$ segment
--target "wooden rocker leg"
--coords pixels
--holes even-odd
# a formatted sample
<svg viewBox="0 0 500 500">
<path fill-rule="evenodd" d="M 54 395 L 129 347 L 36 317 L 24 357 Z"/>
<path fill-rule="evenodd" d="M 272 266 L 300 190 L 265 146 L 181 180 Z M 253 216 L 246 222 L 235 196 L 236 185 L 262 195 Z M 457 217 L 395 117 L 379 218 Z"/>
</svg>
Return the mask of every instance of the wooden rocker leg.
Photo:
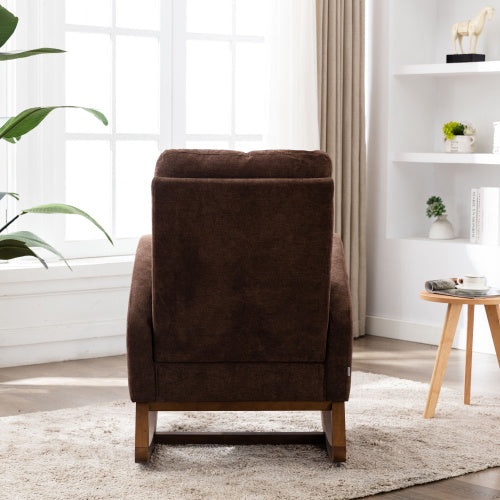
<svg viewBox="0 0 500 500">
<path fill-rule="evenodd" d="M 136 403 L 136 423 L 135 446 L 135 462 L 137 463 L 144 462 L 142 463 L 148 462 L 154 447 L 154 438 L 156 430 L 157 418 L 157 411 L 149 411 L 149 405 L 146 403 Z"/>
<path fill-rule="evenodd" d="M 433 418 L 446 368 L 461 311 L 462 304 L 449 304 L 447 309 L 446 316 L 439 347 L 437 353 L 435 364 L 433 372 L 426 406 L 424 414 L 424 418 Z"/>
<path fill-rule="evenodd" d="M 344 402 L 333 402 L 331 410 L 324 410 L 321 412 L 322 416 L 322 422 L 326 440 L 326 446 L 329 457 L 332 462 L 342 462 L 346 461 L 346 443 L 345 420 L 345 406 Z"/>
<path fill-rule="evenodd" d="M 500 366 L 500 310 L 499 305 L 485 305 L 485 308 L 488 320 L 493 341 L 496 353 L 499 366 Z"/>
</svg>

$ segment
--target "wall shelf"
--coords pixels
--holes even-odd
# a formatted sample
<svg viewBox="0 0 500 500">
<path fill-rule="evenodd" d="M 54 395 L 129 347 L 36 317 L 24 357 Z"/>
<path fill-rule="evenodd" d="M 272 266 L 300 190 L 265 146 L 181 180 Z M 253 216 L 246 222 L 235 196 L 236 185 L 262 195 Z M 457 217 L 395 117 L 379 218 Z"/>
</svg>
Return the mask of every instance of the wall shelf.
<svg viewBox="0 0 500 500">
<path fill-rule="evenodd" d="M 446 64 L 448 63 L 428 64 L 406 65 L 398 66 L 394 72 L 394 76 L 455 76 L 466 75 L 485 74 L 500 75 L 500 61 L 484 61 L 486 62 Z"/>
<path fill-rule="evenodd" d="M 460 245 L 467 245 L 477 247 L 489 247 L 497 249 L 500 245 L 488 245 L 476 243 L 473 243 L 467 238 L 458 237 L 453 239 L 430 239 L 426 236 L 413 236 L 393 238 L 402 241 L 423 242 L 425 243 L 443 245 L 443 244 Z"/>
<path fill-rule="evenodd" d="M 472 245 L 478 245 L 470 242 L 469 239 L 463 238 L 458 238 L 441 240 L 437 239 L 430 239 L 426 236 L 410 236 L 412 237 L 400 238 L 397 239 L 408 241 L 422 242 L 438 244 L 442 244 L 465 245 L 465 244 Z"/>
<path fill-rule="evenodd" d="M 471 154 L 449 153 L 427 153 L 406 152 L 402 153 L 392 153 L 392 161 L 406 163 L 420 163 L 443 164 L 465 164 L 488 165 L 500 165 L 500 154 L 477 153 Z"/>
</svg>

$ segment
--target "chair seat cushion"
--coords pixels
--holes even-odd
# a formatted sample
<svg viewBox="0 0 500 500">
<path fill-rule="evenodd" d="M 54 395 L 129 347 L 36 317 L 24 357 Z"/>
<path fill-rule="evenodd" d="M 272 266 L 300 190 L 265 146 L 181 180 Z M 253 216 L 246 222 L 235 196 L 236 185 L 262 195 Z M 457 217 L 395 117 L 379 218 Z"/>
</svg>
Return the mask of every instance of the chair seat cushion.
<svg viewBox="0 0 500 500">
<path fill-rule="evenodd" d="M 331 160 L 327 154 L 320 151 L 266 150 L 247 153 L 232 151 L 178 149 L 180 150 L 167 150 L 162 153 L 157 162 L 155 176 L 160 177 L 195 178 L 330 178 L 332 173 Z"/>
</svg>

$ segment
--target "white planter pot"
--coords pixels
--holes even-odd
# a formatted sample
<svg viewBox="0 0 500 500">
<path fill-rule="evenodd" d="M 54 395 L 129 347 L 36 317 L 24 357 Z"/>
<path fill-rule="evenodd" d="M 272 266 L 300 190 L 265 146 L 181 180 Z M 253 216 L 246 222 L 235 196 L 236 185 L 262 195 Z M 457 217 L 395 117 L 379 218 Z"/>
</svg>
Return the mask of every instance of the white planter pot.
<svg viewBox="0 0 500 500">
<path fill-rule="evenodd" d="M 445 138 L 445 146 L 446 152 L 451 153 L 473 153 L 475 149 L 476 137 L 474 136 L 467 136 L 464 135 L 460 136 L 456 136 L 451 140 Z"/>
<path fill-rule="evenodd" d="M 453 227 L 451 223 L 447 218 L 447 215 L 442 215 L 435 220 L 431 226 L 429 233 L 429 239 L 451 239 L 455 238 Z"/>
</svg>

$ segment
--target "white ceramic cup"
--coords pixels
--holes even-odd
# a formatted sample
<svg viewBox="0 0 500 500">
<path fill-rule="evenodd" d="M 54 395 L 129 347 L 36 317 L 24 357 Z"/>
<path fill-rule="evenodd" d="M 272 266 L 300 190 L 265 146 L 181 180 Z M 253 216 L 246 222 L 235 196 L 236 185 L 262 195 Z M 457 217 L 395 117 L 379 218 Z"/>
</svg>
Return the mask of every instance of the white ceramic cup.
<svg viewBox="0 0 500 500">
<path fill-rule="evenodd" d="M 486 284 L 486 280 L 485 276 L 479 275 L 468 274 L 459 280 L 464 288 L 471 289 L 480 289 L 485 288 Z"/>
</svg>

